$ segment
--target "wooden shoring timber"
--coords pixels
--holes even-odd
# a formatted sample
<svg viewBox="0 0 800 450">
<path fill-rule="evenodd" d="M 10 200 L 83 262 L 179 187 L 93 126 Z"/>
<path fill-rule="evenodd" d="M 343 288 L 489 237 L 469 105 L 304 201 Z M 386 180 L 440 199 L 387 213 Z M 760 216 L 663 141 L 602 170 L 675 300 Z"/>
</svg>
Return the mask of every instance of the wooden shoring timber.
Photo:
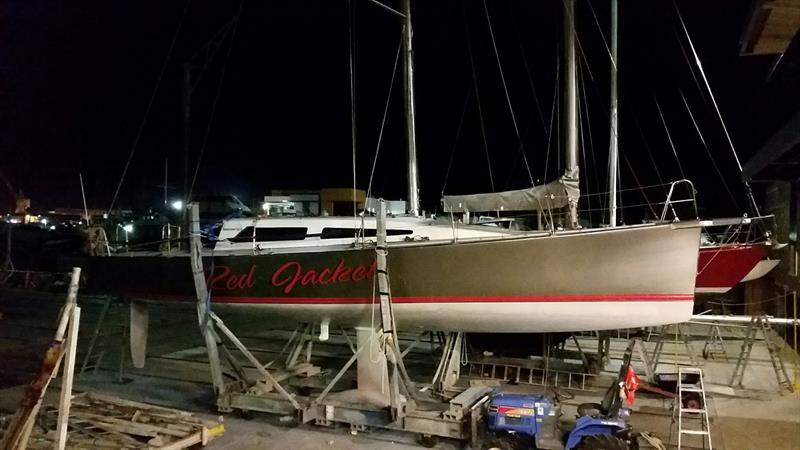
<svg viewBox="0 0 800 450">
<path fill-rule="evenodd" d="M 197 417 L 186 411 L 160 407 L 110 396 L 90 393 L 83 393 L 73 396 L 68 421 L 68 431 L 66 448 L 97 448 L 177 450 L 199 444 L 204 446 L 209 440 L 224 433 L 224 426 L 218 422 Z M 29 449 L 52 448 L 57 435 L 56 431 L 58 408 L 54 405 L 50 405 L 43 411 L 31 437 Z"/>
<path fill-rule="evenodd" d="M 17 410 L 0 440 L 0 450 L 8 450 L 25 449 L 48 386 L 57 373 L 65 354 L 67 327 L 73 317 L 73 311 L 76 307 L 76 301 L 80 278 L 81 267 L 74 267 L 72 273 L 65 304 L 60 312 L 58 324 L 55 335 L 48 348 L 43 359 L 41 368 L 34 379 L 28 386 Z M 74 328 L 78 324 L 73 324 Z"/>
</svg>

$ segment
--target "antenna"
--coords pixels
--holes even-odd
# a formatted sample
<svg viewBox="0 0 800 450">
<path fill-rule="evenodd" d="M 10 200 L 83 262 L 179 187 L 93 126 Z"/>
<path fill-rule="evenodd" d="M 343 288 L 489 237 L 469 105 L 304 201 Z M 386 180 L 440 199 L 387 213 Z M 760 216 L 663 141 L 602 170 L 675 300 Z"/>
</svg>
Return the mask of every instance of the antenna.
<svg viewBox="0 0 800 450">
<path fill-rule="evenodd" d="M 164 205 L 168 205 L 168 158 L 165 158 L 164 175 Z"/>
<path fill-rule="evenodd" d="M 85 216 L 87 222 L 87 226 L 91 225 L 90 224 L 90 215 L 89 217 L 88 211 L 85 193 L 84 185 L 81 172 L 80 174 L 79 172 L 79 178 L 80 184 L 83 203 Z"/>
</svg>

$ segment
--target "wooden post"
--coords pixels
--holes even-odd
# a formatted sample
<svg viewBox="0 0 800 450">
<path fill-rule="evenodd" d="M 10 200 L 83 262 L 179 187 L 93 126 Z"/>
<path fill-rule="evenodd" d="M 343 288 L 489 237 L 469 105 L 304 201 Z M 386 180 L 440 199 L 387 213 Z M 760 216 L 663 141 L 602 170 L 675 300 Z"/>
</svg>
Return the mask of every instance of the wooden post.
<svg viewBox="0 0 800 450">
<path fill-rule="evenodd" d="M 72 311 L 66 343 L 67 348 L 64 358 L 63 372 L 59 405 L 56 435 L 56 443 L 55 448 L 58 450 L 64 450 L 66 446 L 68 426 L 69 414 L 71 403 L 73 382 L 81 311 L 80 307 L 75 306 Z"/>
</svg>

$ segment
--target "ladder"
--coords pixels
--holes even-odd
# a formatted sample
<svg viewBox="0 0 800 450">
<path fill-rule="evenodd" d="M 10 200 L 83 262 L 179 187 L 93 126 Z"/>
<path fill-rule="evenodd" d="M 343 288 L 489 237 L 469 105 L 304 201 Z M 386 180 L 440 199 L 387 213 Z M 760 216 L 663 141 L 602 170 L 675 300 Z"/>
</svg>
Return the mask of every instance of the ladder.
<svg viewBox="0 0 800 450">
<path fill-rule="evenodd" d="M 743 378 L 752 352 L 752 348 L 757 336 L 759 330 L 763 333 L 764 341 L 768 351 L 769 358 L 775 373 L 779 391 L 783 388 L 793 393 L 793 386 L 780 354 L 781 349 L 780 338 L 771 326 L 767 316 L 761 315 L 752 317 L 752 318 L 741 347 L 741 351 L 739 356 L 730 381 L 728 386 L 743 388 Z"/>
<path fill-rule="evenodd" d="M 108 314 L 112 301 L 112 297 L 107 297 L 103 305 L 97 322 L 94 328 L 90 342 L 79 371 L 78 377 L 89 371 L 95 373 L 101 364 L 106 352 L 106 342 L 107 338 L 105 324 L 105 320 Z"/>
<path fill-rule="evenodd" d="M 653 356 L 651 361 L 652 365 L 651 372 L 656 373 L 660 360 L 662 354 L 665 341 L 669 339 L 671 325 L 664 325 L 659 328 L 658 336 L 655 347 L 653 351 Z M 694 367 L 698 365 L 695 359 L 694 354 L 690 346 L 688 339 L 683 332 L 680 324 L 675 324 L 674 336 L 676 341 L 683 343 L 687 356 Z M 679 342 L 675 342 L 676 345 Z M 677 348 L 675 350 L 677 354 Z"/>
<path fill-rule="evenodd" d="M 782 340 L 778 334 L 771 326 L 768 320 L 767 316 L 762 316 L 761 327 L 765 337 L 765 343 L 767 347 L 770 360 L 773 367 L 778 385 L 778 389 L 783 388 L 793 393 L 793 384 L 789 377 L 782 358 L 779 356 L 782 349 Z"/>
<path fill-rule="evenodd" d="M 720 324 L 715 322 L 709 329 L 709 333 L 702 352 L 703 359 L 714 359 L 716 355 L 722 355 L 727 363 L 728 360 L 727 352 L 724 345 L 724 341 L 721 335 Z"/>
<path fill-rule="evenodd" d="M 683 435 L 692 436 L 701 436 L 703 440 L 703 449 L 708 442 L 708 450 L 713 450 L 712 448 L 709 417 L 707 407 L 707 400 L 705 394 L 702 370 L 697 367 L 680 367 L 678 370 L 678 395 L 676 400 L 674 409 L 678 424 L 678 450 L 682 448 Z M 684 400 L 688 398 L 700 396 L 700 408 L 684 407 Z M 695 385 L 683 385 L 684 374 L 698 374 L 698 383 Z M 684 419 L 688 419 L 693 420 L 696 426 L 699 420 L 700 429 L 693 428 L 689 429 L 684 429 Z"/>
</svg>

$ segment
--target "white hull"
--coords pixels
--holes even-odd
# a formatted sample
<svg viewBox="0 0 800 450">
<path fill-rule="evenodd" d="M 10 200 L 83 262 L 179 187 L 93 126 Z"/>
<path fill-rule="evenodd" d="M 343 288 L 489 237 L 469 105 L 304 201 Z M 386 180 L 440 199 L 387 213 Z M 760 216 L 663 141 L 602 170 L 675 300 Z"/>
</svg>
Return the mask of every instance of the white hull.
<svg viewBox="0 0 800 450">
<path fill-rule="evenodd" d="M 398 327 L 404 330 L 468 331 L 473 332 L 561 332 L 567 330 L 597 330 L 631 328 L 683 322 L 692 315 L 693 301 L 678 301 L 626 300 L 628 301 L 566 302 L 460 303 L 434 303 L 394 304 L 395 317 Z M 215 310 L 268 317 L 281 323 L 319 322 L 321 316 L 329 318 L 332 324 L 344 327 L 376 325 L 380 320 L 379 305 L 309 305 L 285 304 L 239 305 L 214 305 Z M 446 321 L 441 317 L 446 314 Z"/>
</svg>

